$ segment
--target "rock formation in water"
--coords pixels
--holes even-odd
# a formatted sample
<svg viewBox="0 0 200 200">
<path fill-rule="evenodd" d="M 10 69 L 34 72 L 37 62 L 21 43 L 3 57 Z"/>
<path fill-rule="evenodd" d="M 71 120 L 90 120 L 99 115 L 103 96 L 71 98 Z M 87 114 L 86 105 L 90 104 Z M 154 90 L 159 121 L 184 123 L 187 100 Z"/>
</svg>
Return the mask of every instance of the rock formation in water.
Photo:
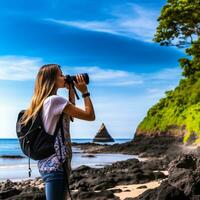
<svg viewBox="0 0 200 200">
<path fill-rule="evenodd" d="M 105 123 L 103 123 L 100 128 L 98 132 L 93 140 L 93 142 L 114 142 L 114 140 L 110 135 L 107 130 L 104 124 Z"/>
</svg>

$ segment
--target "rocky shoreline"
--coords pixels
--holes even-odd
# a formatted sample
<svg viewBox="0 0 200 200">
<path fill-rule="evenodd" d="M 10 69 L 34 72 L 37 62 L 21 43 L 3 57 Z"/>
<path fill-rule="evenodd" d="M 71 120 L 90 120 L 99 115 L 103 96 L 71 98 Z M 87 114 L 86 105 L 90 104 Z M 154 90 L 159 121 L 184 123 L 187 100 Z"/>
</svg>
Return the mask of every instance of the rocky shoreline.
<svg viewBox="0 0 200 200">
<path fill-rule="evenodd" d="M 82 200 L 83 199 L 120 199 L 114 195 L 115 190 L 107 190 L 121 184 L 133 184 L 146 183 L 153 180 L 161 180 L 167 177 L 163 172 L 157 171 L 157 167 L 153 165 L 151 161 L 141 162 L 137 159 L 128 159 L 130 160 L 117 162 L 111 165 L 106 166 L 103 168 L 92 168 L 84 165 L 79 167 L 72 171 L 72 174 L 70 178 L 70 189 L 72 190 L 73 198 Z M 8 180 L 0 184 L 0 199 L 45 199 L 44 192 L 44 185 L 41 179 L 39 177 L 33 180 L 29 180 L 18 182 L 12 182 Z"/>
<path fill-rule="evenodd" d="M 86 166 L 81 166 L 72 171 L 72 174 L 70 178 L 70 188 L 74 199 L 81 200 L 91 199 L 98 200 L 121 199 L 114 194 L 122 192 L 120 189 L 111 189 L 119 185 L 142 184 L 146 184 L 151 181 L 157 181 L 161 183 L 159 187 L 149 190 L 147 190 L 142 194 L 134 198 L 133 197 L 125 198 L 127 200 L 169 200 L 200 199 L 200 169 L 199 165 L 200 161 L 199 156 L 200 152 L 198 148 L 192 151 L 186 151 L 178 140 L 177 141 L 172 138 L 137 138 L 137 140 L 122 144 L 106 145 L 93 144 L 89 143 L 85 144 L 72 144 L 75 146 L 79 147 L 86 152 L 92 155 L 98 153 L 124 153 L 149 158 L 144 161 L 140 161 L 137 159 L 131 159 L 114 163 L 101 168 L 93 168 Z M 45 199 L 44 190 L 44 184 L 40 178 L 35 178 L 37 179 L 17 182 L 11 182 L 10 180 L 0 183 L 0 199 L 18 200 L 35 199 L 39 200 Z M 162 171 L 167 169 L 169 172 L 169 176 L 165 175 Z"/>
<path fill-rule="evenodd" d="M 138 155 L 140 158 L 145 157 L 147 158 L 152 157 L 157 157 L 155 158 L 166 156 L 164 157 L 169 157 L 170 161 L 173 159 L 183 151 L 182 146 L 183 148 L 182 140 L 180 139 L 177 140 L 176 138 L 168 136 L 169 137 L 162 137 L 152 136 L 154 137 L 137 136 L 137 137 L 132 140 L 132 141 L 120 144 L 116 144 L 110 145 L 106 144 L 90 143 L 79 144 L 81 143 L 73 143 L 73 146 L 80 148 L 84 153 L 94 154 L 101 153 L 119 153 L 131 155 Z"/>
</svg>

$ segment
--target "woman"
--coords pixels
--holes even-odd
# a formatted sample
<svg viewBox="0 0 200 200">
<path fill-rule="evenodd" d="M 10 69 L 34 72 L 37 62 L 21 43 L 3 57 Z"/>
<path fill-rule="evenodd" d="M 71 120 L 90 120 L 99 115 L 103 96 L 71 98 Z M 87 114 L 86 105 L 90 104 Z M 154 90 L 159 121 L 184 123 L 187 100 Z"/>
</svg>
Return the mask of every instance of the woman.
<svg viewBox="0 0 200 200">
<path fill-rule="evenodd" d="M 73 117 L 89 121 L 95 120 L 95 115 L 91 99 L 85 82 L 83 76 L 79 75 L 76 76 L 77 84 L 74 80 L 75 87 L 81 92 L 84 99 L 85 109 L 83 110 L 75 106 L 75 95 L 73 90 L 71 86 L 65 83 L 65 76 L 63 75 L 59 65 L 55 64 L 49 64 L 41 67 L 37 75 L 34 92 L 31 103 L 29 107 L 24 114 L 22 119 L 22 123 L 26 123 L 30 119 L 36 115 L 42 109 L 42 117 L 45 130 L 49 134 L 54 134 L 56 127 L 62 113 L 63 128 L 64 132 L 64 144 L 60 128 L 56 136 L 54 147 L 55 149 L 55 153 L 49 157 L 42 160 L 39 160 L 38 165 L 39 171 L 45 183 L 45 192 L 47 200 L 62 200 L 66 199 L 67 193 L 67 182 L 65 178 L 65 170 L 69 176 L 71 168 L 71 159 L 72 155 L 71 146 L 70 134 L 69 129 L 70 117 Z M 57 90 L 60 88 L 66 88 L 69 92 L 69 100 L 57 95 Z M 66 166 L 64 171 L 63 166 Z"/>
</svg>

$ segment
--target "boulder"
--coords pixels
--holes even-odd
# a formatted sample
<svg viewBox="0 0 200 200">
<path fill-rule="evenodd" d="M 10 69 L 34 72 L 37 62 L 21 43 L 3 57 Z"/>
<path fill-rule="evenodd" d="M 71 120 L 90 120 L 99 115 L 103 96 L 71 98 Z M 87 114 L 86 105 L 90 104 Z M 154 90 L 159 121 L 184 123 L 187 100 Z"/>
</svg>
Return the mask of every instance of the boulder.
<svg viewBox="0 0 200 200">
<path fill-rule="evenodd" d="M 168 180 L 170 184 L 178 188 L 183 191 L 184 191 L 185 194 L 189 196 L 194 196 L 198 195 L 200 198 L 200 164 L 199 166 L 200 160 L 199 155 L 190 154 L 187 154 L 179 156 L 176 160 L 175 160 L 170 163 L 169 168 L 169 180 Z"/>
<path fill-rule="evenodd" d="M 114 142 L 114 140 L 110 135 L 107 130 L 104 124 L 105 123 L 103 123 L 100 128 L 98 132 L 93 140 L 93 142 Z"/>
</svg>

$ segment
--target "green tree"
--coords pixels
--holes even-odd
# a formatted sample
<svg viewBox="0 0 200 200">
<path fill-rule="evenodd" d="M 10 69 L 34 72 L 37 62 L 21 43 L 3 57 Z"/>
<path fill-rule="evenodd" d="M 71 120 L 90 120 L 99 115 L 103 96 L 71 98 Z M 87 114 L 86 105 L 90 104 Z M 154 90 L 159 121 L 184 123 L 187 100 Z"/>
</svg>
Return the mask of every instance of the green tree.
<svg viewBox="0 0 200 200">
<path fill-rule="evenodd" d="M 180 48 L 186 48 L 187 46 L 186 52 L 189 56 L 186 58 L 182 58 L 179 60 L 181 68 L 183 69 L 183 75 L 192 79 L 198 78 L 195 76 L 196 72 L 200 72 L 200 13 L 200 0 L 168 0 L 165 6 L 162 8 L 161 13 L 158 19 L 159 24 L 157 28 L 156 33 L 153 40 L 161 45 L 171 46 L 176 46 Z"/>
<path fill-rule="evenodd" d="M 154 40 L 162 45 L 175 45 L 181 47 L 188 44 L 188 43 L 192 43 L 195 39 L 195 38 L 199 38 L 200 34 L 200 0 L 168 0 L 166 5 L 162 8 L 160 17 L 158 18 L 159 24 L 155 35 Z"/>
</svg>

